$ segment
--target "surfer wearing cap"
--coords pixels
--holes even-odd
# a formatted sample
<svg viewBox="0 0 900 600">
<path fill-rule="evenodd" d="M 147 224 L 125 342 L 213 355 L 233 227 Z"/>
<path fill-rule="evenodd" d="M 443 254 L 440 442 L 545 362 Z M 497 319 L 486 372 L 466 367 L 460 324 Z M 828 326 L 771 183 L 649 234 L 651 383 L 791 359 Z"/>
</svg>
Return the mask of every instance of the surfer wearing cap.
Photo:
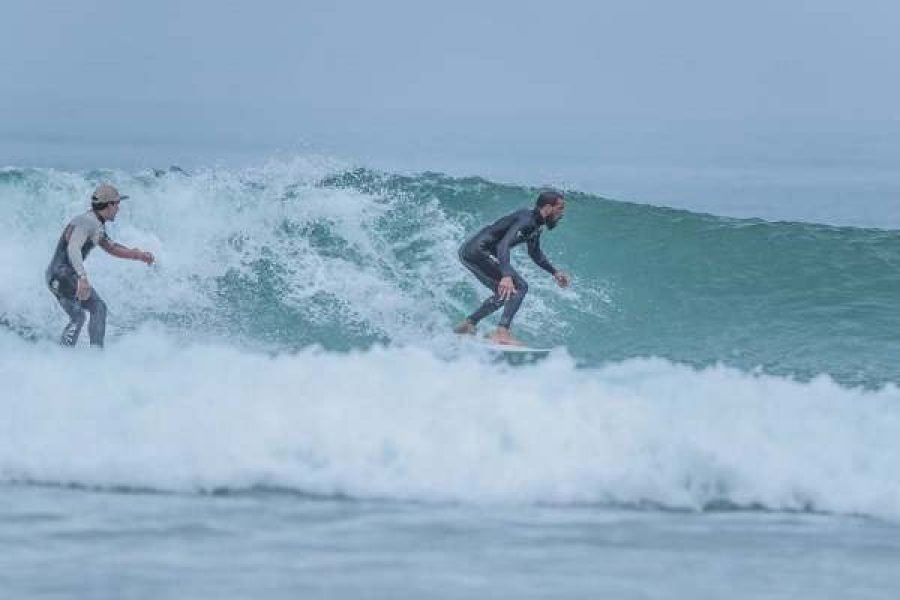
<svg viewBox="0 0 900 600">
<path fill-rule="evenodd" d="M 497 328 L 488 338 L 497 344 L 522 345 L 510 332 L 511 323 L 528 290 L 528 283 L 510 266 L 510 248 L 525 243 L 530 257 L 540 267 L 552 275 L 560 287 L 567 287 L 571 281 L 569 275 L 556 269 L 542 252 L 540 246 L 540 236 L 545 226 L 549 229 L 555 228 L 562 218 L 565 210 L 565 199 L 561 193 L 554 191 L 545 191 L 538 196 L 533 209 L 522 209 L 505 216 L 484 228 L 464 243 L 459 250 L 459 257 L 464 266 L 472 272 L 478 280 L 492 291 L 493 295 L 485 300 L 479 308 L 454 328 L 456 334 L 474 334 L 479 321 L 503 307 L 503 312 Z"/>
<path fill-rule="evenodd" d="M 100 184 L 91 196 L 91 209 L 71 220 L 61 235 L 52 259 L 46 271 L 46 282 L 62 308 L 71 319 L 63 331 L 60 342 L 64 346 L 75 346 L 85 319 L 85 310 L 91 315 L 88 329 L 91 346 L 102 347 L 104 342 L 106 318 L 106 305 L 88 280 L 83 261 L 94 247 L 98 245 L 111 255 L 121 258 L 139 260 L 149 265 L 155 261 L 153 254 L 136 248 L 128 248 L 109 239 L 105 229 L 105 222 L 114 221 L 119 209 L 119 203 L 128 196 L 120 195 L 114 185 Z"/>
</svg>

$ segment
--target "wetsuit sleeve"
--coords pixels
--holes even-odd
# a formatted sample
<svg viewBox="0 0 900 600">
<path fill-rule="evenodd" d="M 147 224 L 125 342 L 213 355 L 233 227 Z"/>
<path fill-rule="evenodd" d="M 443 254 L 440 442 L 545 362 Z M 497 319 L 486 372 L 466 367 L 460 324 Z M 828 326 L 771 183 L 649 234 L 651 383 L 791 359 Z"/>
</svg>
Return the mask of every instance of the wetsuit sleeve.
<svg viewBox="0 0 900 600">
<path fill-rule="evenodd" d="M 531 223 L 531 217 L 529 213 L 523 212 L 509 227 L 497 246 L 497 257 L 499 264 L 499 268 L 502 276 L 511 276 L 512 270 L 510 263 L 510 247 L 520 230 Z"/>
<path fill-rule="evenodd" d="M 71 230 L 67 246 L 67 254 L 71 265 L 79 277 L 86 276 L 86 272 L 83 263 L 81 250 L 89 236 L 89 233 L 85 227 L 76 225 Z"/>
<path fill-rule="evenodd" d="M 527 242 L 528 254 L 538 266 L 552 275 L 554 275 L 557 271 L 544 254 L 540 247 L 540 233 L 531 238 Z"/>
</svg>

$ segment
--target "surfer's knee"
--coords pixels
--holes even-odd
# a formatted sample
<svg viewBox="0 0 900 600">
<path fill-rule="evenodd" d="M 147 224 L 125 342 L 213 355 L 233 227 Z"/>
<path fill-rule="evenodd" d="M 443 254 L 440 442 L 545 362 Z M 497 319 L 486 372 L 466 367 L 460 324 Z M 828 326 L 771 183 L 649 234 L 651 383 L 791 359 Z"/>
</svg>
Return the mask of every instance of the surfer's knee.
<svg viewBox="0 0 900 600">
<path fill-rule="evenodd" d="M 517 294 L 523 297 L 528 293 L 529 287 L 527 282 L 523 279 L 520 279 L 514 282 L 514 284 L 516 287 Z"/>
<path fill-rule="evenodd" d="M 99 296 L 95 294 L 91 299 L 87 306 L 85 306 L 90 314 L 91 322 L 105 322 L 107 314 L 107 306 L 103 300 Z"/>
</svg>

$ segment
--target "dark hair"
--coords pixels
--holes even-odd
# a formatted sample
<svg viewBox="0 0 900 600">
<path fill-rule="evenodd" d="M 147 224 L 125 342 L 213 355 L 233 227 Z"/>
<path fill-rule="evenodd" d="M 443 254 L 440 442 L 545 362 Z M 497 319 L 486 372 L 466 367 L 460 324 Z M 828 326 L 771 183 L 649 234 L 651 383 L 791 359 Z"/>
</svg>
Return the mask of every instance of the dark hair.
<svg viewBox="0 0 900 600">
<path fill-rule="evenodd" d="M 558 201 L 563 199 L 563 194 L 557 191 L 550 190 L 548 191 L 541 192 L 538 196 L 535 203 L 535 207 L 539 209 L 550 204 L 556 204 Z"/>
</svg>

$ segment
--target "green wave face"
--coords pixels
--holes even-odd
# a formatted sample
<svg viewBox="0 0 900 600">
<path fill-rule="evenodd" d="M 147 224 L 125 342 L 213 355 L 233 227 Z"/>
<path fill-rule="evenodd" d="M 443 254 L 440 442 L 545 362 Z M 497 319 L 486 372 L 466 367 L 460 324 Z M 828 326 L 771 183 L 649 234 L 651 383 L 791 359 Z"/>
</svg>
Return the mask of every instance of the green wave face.
<svg viewBox="0 0 900 600">
<path fill-rule="evenodd" d="M 240 171 L 73 174 L 47 170 L 0 170 L 0 192 L 8 208 L 0 223 L 9 234 L 0 246 L 9 261 L 4 268 L 13 292 L 4 296 L 0 310 L 3 325 L 31 335 L 53 335 L 62 324 L 58 309 L 46 302 L 40 276 L 65 219 L 83 209 L 91 186 L 110 178 L 133 197 L 110 232 L 124 242 L 155 250 L 161 266 L 149 273 L 92 256 L 87 268 L 98 273 L 112 313 L 112 335 L 123 335 L 150 320 L 189 335 L 223 336 L 241 343 L 291 350 L 314 344 L 336 350 L 364 348 L 376 343 L 416 343 L 441 337 L 488 294 L 458 263 L 455 250 L 465 237 L 505 213 L 531 205 L 538 190 L 470 178 L 453 178 L 431 173 L 406 176 L 324 165 L 292 164 Z M 733 219 L 621 202 L 569 191 L 567 213 L 561 225 L 541 238 L 546 255 L 575 278 L 570 290 L 562 290 L 517 247 L 512 259 L 532 287 L 515 324 L 518 334 L 537 345 L 565 345 L 582 365 L 640 356 L 657 356 L 698 365 L 717 363 L 806 378 L 826 372 L 843 382 L 872 385 L 900 379 L 894 353 L 900 322 L 897 311 L 900 241 L 896 232 Z"/>
<path fill-rule="evenodd" d="M 801 223 L 772 223 L 759 220 L 741 220 L 620 202 L 568 191 L 568 209 L 562 225 L 543 236 L 543 248 L 554 263 L 576 277 L 571 294 L 559 292 L 543 272 L 526 266 L 530 261 L 522 250 L 513 257 L 537 290 L 526 302 L 541 306 L 538 311 L 525 310 L 519 326 L 526 336 L 551 344 L 564 344 L 586 363 L 637 356 L 659 356 L 700 365 L 719 362 L 804 377 L 825 372 L 849 382 L 895 381 L 900 373 L 891 358 L 900 324 L 895 304 L 900 294 L 900 237 L 892 231 L 839 228 Z M 356 171 L 326 182 L 372 193 L 403 195 L 421 203 L 435 198 L 449 219 L 459 222 L 468 233 L 504 213 L 530 204 L 538 190 L 499 185 L 476 179 L 454 179 L 428 174 L 415 177 L 382 176 Z M 477 299 L 466 289 L 458 295 L 471 306 Z"/>
</svg>

